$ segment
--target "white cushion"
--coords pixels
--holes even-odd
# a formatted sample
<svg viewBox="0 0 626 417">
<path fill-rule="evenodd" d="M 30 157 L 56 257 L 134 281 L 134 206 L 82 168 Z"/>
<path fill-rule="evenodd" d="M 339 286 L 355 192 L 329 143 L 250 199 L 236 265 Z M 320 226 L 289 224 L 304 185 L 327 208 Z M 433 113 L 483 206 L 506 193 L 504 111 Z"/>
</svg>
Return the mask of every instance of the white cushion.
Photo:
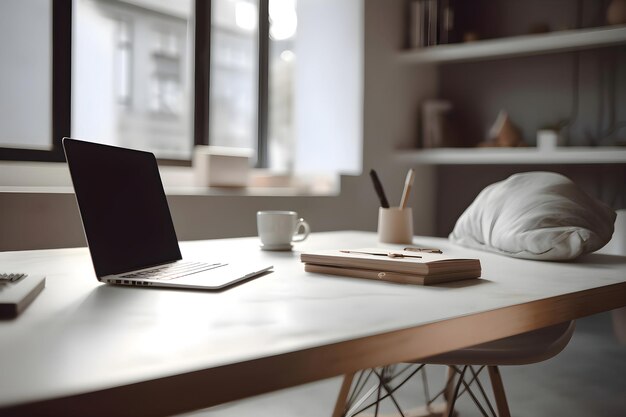
<svg viewBox="0 0 626 417">
<path fill-rule="evenodd" d="M 449 237 L 452 241 L 465 246 L 499 253 L 518 258 L 545 260 L 568 260 L 599 249 L 610 240 L 614 230 L 615 210 L 588 195 L 569 179 L 559 174 L 548 172 L 529 172 L 514 175 L 505 180 L 486 187 L 460 217 Z"/>
</svg>

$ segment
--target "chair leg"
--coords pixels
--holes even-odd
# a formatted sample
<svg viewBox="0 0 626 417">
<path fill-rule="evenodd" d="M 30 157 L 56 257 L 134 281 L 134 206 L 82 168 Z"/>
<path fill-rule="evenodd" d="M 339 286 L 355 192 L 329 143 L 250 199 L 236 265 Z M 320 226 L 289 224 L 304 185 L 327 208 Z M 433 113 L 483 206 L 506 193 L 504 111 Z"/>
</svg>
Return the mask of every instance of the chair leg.
<svg viewBox="0 0 626 417">
<path fill-rule="evenodd" d="M 454 391 L 455 384 L 454 383 L 456 374 L 455 370 L 453 366 L 449 366 L 447 367 L 446 382 L 445 389 L 443 395 L 446 402 L 449 402 L 453 395 Z"/>
<path fill-rule="evenodd" d="M 468 367 L 469 366 L 464 366 L 458 377 L 458 381 L 456 383 L 449 382 L 455 378 L 455 369 L 453 366 L 449 366 L 448 371 L 448 379 L 446 389 L 448 396 L 445 407 L 443 414 L 442 412 L 443 417 L 453 417 L 455 414 L 454 409 L 456 401 L 459 395 L 459 391 L 465 376 L 465 373 Z M 449 383 L 451 383 L 452 387 L 451 391 L 448 392 L 447 389 Z"/>
<path fill-rule="evenodd" d="M 338 396 L 332 416 L 333 417 L 341 417 L 345 415 L 346 411 L 346 405 L 347 399 L 352 383 L 355 373 L 349 373 L 344 376 L 344 379 L 338 395 Z"/>
<path fill-rule="evenodd" d="M 621 308 L 612 310 L 612 318 L 614 333 L 617 339 L 621 345 L 626 345 L 626 308 Z"/>
<path fill-rule="evenodd" d="M 458 370 L 453 366 L 448 366 L 446 385 L 443 393 L 445 398 L 445 406 L 442 415 L 448 417 L 455 415 L 454 410 L 455 404 L 460 392 L 461 385 L 465 385 L 467 391 L 470 389 L 464 379 L 468 366 L 464 366 L 462 370 Z M 498 417 L 510 417 L 510 413 L 500 372 L 498 366 L 487 366 L 498 412 Z M 347 411 L 347 403 L 354 378 L 355 373 L 350 373 L 345 375 L 340 389 L 338 395 L 333 412 L 332 417 L 344 417 Z M 386 387 L 385 388 L 391 396 L 393 391 Z M 382 379 L 379 385 L 379 391 L 383 384 Z M 485 396 L 485 400 L 489 403 L 489 401 Z M 492 407 L 490 412 L 494 413 Z M 477 378 L 476 373 L 473 378 Z M 457 373 L 461 374 L 457 377 Z M 469 395 L 473 395 L 471 391 Z M 470 380 L 469 384 L 473 383 Z M 473 397 L 476 403 L 477 400 Z"/>
<path fill-rule="evenodd" d="M 499 368 L 496 366 L 488 366 L 488 370 L 490 379 L 496 402 L 499 417 L 510 417 L 510 413 Z"/>
</svg>

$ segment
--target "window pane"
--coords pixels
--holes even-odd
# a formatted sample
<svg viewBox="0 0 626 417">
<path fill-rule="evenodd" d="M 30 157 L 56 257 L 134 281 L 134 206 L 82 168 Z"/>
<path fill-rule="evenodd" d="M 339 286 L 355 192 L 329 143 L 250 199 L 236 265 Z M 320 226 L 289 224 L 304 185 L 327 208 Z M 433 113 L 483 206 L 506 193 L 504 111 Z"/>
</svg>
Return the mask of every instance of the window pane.
<svg viewBox="0 0 626 417">
<path fill-rule="evenodd" d="M 209 139 L 211 144 L 224 146 L 243 147 L 256 149 L 257 138 L 258 70 L 258 0 L 212 0 L 211 43 L 210 104 Z"/>
<path fill-rule="evenodd" d="M 268 153 L 269 167 L 276 171 L 303 173 L 322 172 L 360 173 L 362 160 L 362 121 L 363 55 L 362 0 L 269 0 L 270 37 L 269 48 L 269 106 Z"/>
<path fill-rule="evenodd" d="M 51 0 L 1 0 L 0 5 L 0 78 L 2 82 L 0 86 L 0 146 L 47 149 L 51 148 L 51 19 Z"/>
<path fill-rule="evenodd" d="M 192 8 L 192 0 L 128 0 L 124 1 L 92 0 L 74 0 L 73 23 L 72 135 L 78 138 L 127 147 L 149 150 L 161 158 L 190 159 L 193 142 L 191 134 L 191 88 L 190 65 L 192 61 L 189 20 Z"/>
<path fill-rule="evenodd" d="M 295 55 L 293 70 L 293 117 L 295 129 L 294 138 L 298 145 L 293 148 L 294 160 L 293 167 L 296 172 L 338 172 L 350 174 L 360 173 L 362 168 L 363 108 L 363 0 L 297 0 L 297 36 L 294 40 L 293 51 Z"/>
<path fill-rule="evenodd" d="M 297 29 L 296 0 L 269 0 L 270 33 L 269 52 L 269 101 L 268 150 L 269 168 L 276 171 L 293 171 L 294 142 L 294 70 L 296 63 L 296 55 L 294 51 Z"/>
</svg>

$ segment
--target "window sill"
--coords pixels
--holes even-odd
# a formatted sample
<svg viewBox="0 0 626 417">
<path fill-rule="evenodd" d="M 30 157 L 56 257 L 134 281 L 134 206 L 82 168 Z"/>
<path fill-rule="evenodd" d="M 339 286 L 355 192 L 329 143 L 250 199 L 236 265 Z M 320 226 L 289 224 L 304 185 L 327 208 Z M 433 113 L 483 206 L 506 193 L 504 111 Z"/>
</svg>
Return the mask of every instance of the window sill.
<svg viewBox="0 0 626 417">
<path fill-rule="evenodd" d="M 264 170 L 252 170 L 249 187 L 199 187 L 194 185 L 194 174 L 191 167 L 160 166 L 160 172 L 167 196 L 223 196 L 264 197 L 337 196 L 340 192 L 340 175 L 321 175 L 302 177 L 275 174 Z M 59 163 L 13 162 L 0 162 L 0 193 L 64 194 L 73 194 L 74 191 L 66 164 Z"/>
<path fill-rule="evenodd" d="M 210 196 L 233 197 L 321 197 L 325 196 L 330 197 L 339 195 L 339 191 L 323 190 L 305 190 L 292 187 L 282 187 L 278 188 L 266 187 L 226 188 L 178 187 L 165 188 L 166 196 Z M 59 186 L 0 186 L 0 193 L 39 194 L 74 194 L 73 187 Z"/>
</svg>

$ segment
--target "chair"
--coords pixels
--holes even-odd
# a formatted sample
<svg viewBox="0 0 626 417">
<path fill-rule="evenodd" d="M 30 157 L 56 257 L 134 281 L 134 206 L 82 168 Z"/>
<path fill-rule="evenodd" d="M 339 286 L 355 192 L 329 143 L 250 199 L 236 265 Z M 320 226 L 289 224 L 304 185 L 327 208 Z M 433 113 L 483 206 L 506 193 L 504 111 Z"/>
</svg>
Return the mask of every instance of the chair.
<svg viewBox="0 0 626 417">
<path fill-rule="evenodd" d="M 612 238 L 607 245 L 598 251 L 598 253 L 611 255 L 626 256 L 626 210 L 624 209 L 616 210 L 616 216 L 614 232 Z M 612 310 L 612 317 L 614 334 L 620 344 L 626 346 L 626 307 Z"/>
<path fill-rule="evenodd" d="M 446 386 L 431 399 L 427 387 L 427 381 L 423 372 L 425 395 L 427 399 L 427 415 L 442 415 L 446 417 L 453 416 L 455 404 L 458 397 L 467 392 L 484 416 L 510 417 L 510 414 L 502 381 L 498 366 L 523 365 L 544 361 L 556 355 L 563 350 L 571 338 L 576 324 L 571 321 L 518 335 L 439 355 L 421 360 L 419 364 L 408 365 L 401 369 L 396 365 L 361 371 L 354 385 L 355 374 L 345 375 L 332 417 L 347 416 L 351 417 L 374 406 L 377 416 L 379 401 L 389 398 L 401 415 L 405 415 L 394 397 L 394 393 L 411 377 L 424 369 L 427 364 L 448 365 L 448 375 Z M 492 406 L 478 377 L 485 368 L 487 368 L 495 399 L 497 414 Z M 431 404 L 442 395 L 446 400 L 441 414 L 434 413 Z M 372 374 L 377 382 L 364 395 L 360 395 Z M 376 399 L 368 405 L 361 406 L 374 392 L 378 393 Z M 476 386 L 487 407 L 483 407 L 476 393 L 472 389 L 472 385 Z"/>
</svg>

